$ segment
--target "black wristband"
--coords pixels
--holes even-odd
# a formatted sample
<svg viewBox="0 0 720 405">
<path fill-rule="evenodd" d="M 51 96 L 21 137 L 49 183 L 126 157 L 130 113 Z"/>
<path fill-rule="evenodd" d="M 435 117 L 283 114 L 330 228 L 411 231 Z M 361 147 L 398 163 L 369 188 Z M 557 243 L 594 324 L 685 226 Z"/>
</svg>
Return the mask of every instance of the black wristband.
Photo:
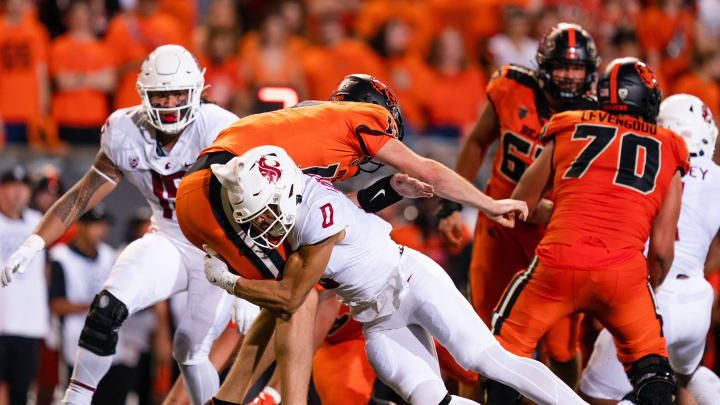
<svg viewBox="0 0 720 405">
<path fill-rule="evenodd" d="M 394 190 L 390 184 L 391 175 L 380 179 L 365 189 L 358 191 L 357 197 L 360 207 L 367 212 L 374 213 L 379 211 L 403 199 L 403 197 Z"/>
<path fill-rule="evenodd" d="M 444 199 L 440 199 L 440 206 L 436 212 L 436 217 L 439 219 L 443 219 L 449 216 L 456 211 L 461 211 L 463 208 L 462 204 L 450 200 Z"/>
</svg>

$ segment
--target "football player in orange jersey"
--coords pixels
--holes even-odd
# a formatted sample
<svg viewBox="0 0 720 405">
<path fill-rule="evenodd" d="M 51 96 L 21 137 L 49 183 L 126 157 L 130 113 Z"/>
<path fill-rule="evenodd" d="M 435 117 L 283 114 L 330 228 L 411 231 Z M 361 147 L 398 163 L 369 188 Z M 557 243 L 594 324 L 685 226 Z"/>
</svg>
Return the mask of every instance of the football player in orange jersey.
<svg viewBox="0 0 720 405">
<path fill-rule="evenodd" d="M 560 23 L 552 28 L 540 41 L 536 58 L 539 67 L 536 71 L 515 65 L 505 65 L 494 74 L 487 88 L 488 104 L 470 135 L 463 145 L 456 162 L 455 171 L 471 182 L 475 179 L 490 145 L 499 138 L 499 146 L 494 158 L 491 176 L 484 191 L 494 198 L 508 198 L 525 170 L 539 155 L 543 148 L 539 135 L 542 127 L 553 114 L 564 110 L 597 108 L 595 100 L 589 96 L 599 62 L 594 42 L 590 34 L 577 24 Z M 533 254 L 533 250 L 543 235 L 544 225 L 521 223 L 512 229 L 500 227 L 480 215 L 477 220 L 469 280 L 473 306 L 483 320 L 489 324 L 491 314 L 503 291 L 517 270 L 527 267 Z M 574 386 L 579 376 L 579 365 L 576 359 L 578 345 L 577 330 L 570 330 L 568 321 L 564 320 L 543 340 L 554 370 L 570 387 Z M 458 204 L 445 200 L 438 214 L 441 234 L 453 244 L 460 244 L 461 222 Z M 470 392 L 470 387 L 464 387 L 464 395 L 479 396 Z M 550 203 L 544 199 L 543 205 Z"/>
<path fill-rule="evenodd" d="M 668 405 L 672 403 L 675 390 L 675 378 L 669 363 L 661 326 L 662 320 L 654 302 L 652 287 L 659 285 L 670 267 L 674 252 L 673 243 L 680 207 L 681 177 L 689 168 L 689 153 L 682 138 L 673 132 L 655 125 L 661 94 L 654 72 L 636 58 L 622 58 L 611 61 L 598 82 L 600 110 L 563 112 L 552 117 L 541 136 L 546 143 L 543 152 L 524 174 L 511 196 L 525 200 L 533 210 L 546 190 L 552 186 L 554 201 L 552 218 L 528 268 L 517 273 L 491 317 L 493 332 L 504 347 L 515 354 L 530 356 L 537 342 L 557 320 L 579 311 L 591 313 L 613 334 L 618 350 L 618 356 L 633 384 L 634 403 Z M 498 383 L 488 387 L 488 405 L 513 403 L 518 393 Z M 647 262 L 642 253 L 648 236 L 650 240 Z"/>
<path fill-rule="evenodd" d="M 384 178 L 356 195 L 359 205 L 367 211 L 374 212 L 401 199 L 398 187 L 418 186 L 428 193 L 434 193 L 481 210 L 490 218 L 505 226 L 513 226 L 517 215 L 524 219 L 527 213 L 525 203 L 511 200 L 493 200 L 478 190 L 470 183 L 438 162 L 418 156 L 401 142 L 403 131 L 401 109 L 393 90 L 369 75 L 350 75 L 340 82 L 329 102 L 309 102 L 296 107 L 245 117 L 224 130 L 210 147 L 204 150 L 179 185 L 175 204 L 180 227 L 189 241 L 199 248 L 206 244 L 225 260 L 232 270 L 246 278 L 257 279 L 277 278 L 285 262 L 282 249 L 261 249 L 248 242 L 232 215 L 226 192 L 209 168 L 214 162 L 223 164 L 257 146 L 270 144 L 283 147 L 298 165 L 308 173 L 339 181 L 358 173 L 361 165 L 376 159 L 422 181 L 418 182 L 398 174 Z M 268 344 L 268 330 L 274 327 L 278 336 L 276 340 L 283 402 L 292 403 L 305 401 L 310 370 L 312 318 L 316 296 L 310 295 L 311 302 L 299 303 L 279 319 L 264 309 L 245 339 L 238 358 L 263 355 L 263 360 L 255 362 L 236 361 L 228 377 L 232 384 L 223 384 L 213 400 L 215 404 L 239 403 L 247 392 L 250 381 L 267 367 L 273 359 Z M 292 369 L 283 364 L 292 364 Z"/>
</svg>

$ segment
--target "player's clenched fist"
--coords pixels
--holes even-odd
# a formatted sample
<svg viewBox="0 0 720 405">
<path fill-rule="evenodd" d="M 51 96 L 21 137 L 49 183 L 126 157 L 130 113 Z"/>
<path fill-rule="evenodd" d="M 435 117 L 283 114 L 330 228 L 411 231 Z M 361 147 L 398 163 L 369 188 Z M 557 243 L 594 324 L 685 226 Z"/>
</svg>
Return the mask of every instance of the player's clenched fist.
<svg viewBox="0 0 720 405">
<path fill-rule="evenodd" d="M 0 275 L 0 281 L 3 287 L 8 286 L 11 281 L 11 275 L 14 273 L 23 273 L 27 267 L 38 253 L 42 251 L 45 245 L 45 241 L 40 236 L 33 234 L 9 257 L 3 267 L 2 272 Z"/>
<path fill-rule="evenodd" d="M 240 277 L 231 273 L 224 262 L 216 257 L 217 253 L 211 248 L 205 244 L 203 248 L 207 254 L 204 258 L 204 271 L 207 279 L 211 283 L 226 290 L 229 294 L 234 295 L 234 287 L 236 282 Z"/>
<path fill-rule="evenodd" d="M 485 213 L 490 219 L 506 227 L 514 227 L 516 217 L 524 221 L 528 216 L 528 208 L 526 202 L 524 201 L 509 199 L 505 199 L 501 200 L 497 200 L 492 203 Z"/>
</svg>

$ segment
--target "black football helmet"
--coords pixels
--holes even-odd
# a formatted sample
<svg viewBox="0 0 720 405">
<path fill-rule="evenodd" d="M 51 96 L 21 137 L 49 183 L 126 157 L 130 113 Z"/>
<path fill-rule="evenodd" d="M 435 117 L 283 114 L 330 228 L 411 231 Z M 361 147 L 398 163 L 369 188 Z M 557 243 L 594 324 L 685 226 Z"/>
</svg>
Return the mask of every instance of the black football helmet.
<svg viewBox="0 0 720 405">
<path fill-rule="evenodd" d="M 632 57 L 617 58 L 610 62 L 598 80 L 597 89 L 600 109 L 616 114 L 623 114 L 641 116 L 646 122 L 656 123 L 657 117 L 662 96 L 655 74 L 651 68 L 636 58 Z"/>
<path fill-rule="evenodd" d="M 352 74 L 345 77 L 336 87 L 330 97 L 330 101 L 347 101 L 371 103 L 383 106 L 390 112 L 398 127 L 398 139 L 402 141 L 404 134 L 404 128 L 401 109 L 399 101 L 397 97 L 389 87 L 374 77 L 366 74 Z"/>
<path fill-rule="evenodd" d="M 564 103 L 570 103 L 575 102 L 590 90 L 596 78 L 597 69 L 600 63 L 594 40 L 587 31 L 577 24 L 567 23 L 559 23 L 552 27 L 542 38 L 539 43 L 536 59 L 538 66 L 538 75 L 540 86 L 547 91 L 556 99 Z M 586 69 L 584 81 L 573 91 L 567 89 L 567 85 L 552 80 L 552 72 L 554 67 L 565 64 L 580 65 L 585 65 Z"/>
</svg>

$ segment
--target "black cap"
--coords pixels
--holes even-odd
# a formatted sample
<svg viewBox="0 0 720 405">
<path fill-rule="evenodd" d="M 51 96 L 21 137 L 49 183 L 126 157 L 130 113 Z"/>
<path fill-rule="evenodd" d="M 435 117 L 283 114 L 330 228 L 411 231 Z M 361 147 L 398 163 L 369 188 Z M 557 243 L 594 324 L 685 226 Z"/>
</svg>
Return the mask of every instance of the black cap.
<svg viewBox="0 0 720 405">
<path fill-rule="evenodd" d="M 111 223 L 113 219 L 104 205 L 98 204 L 79 218 L 78 217 L 78 222 L 85 222 L 89 223 L 96 222 L 104 222 Z"/>
<path fill-rule="evenodd" d="M 30 179 L 27 172 L 23 166 L 16 165 L 9 168 L 2 172 L 0 176 L 0 184 L 15 182 L 21 182 L 30 185 Z"/>
</svg>

